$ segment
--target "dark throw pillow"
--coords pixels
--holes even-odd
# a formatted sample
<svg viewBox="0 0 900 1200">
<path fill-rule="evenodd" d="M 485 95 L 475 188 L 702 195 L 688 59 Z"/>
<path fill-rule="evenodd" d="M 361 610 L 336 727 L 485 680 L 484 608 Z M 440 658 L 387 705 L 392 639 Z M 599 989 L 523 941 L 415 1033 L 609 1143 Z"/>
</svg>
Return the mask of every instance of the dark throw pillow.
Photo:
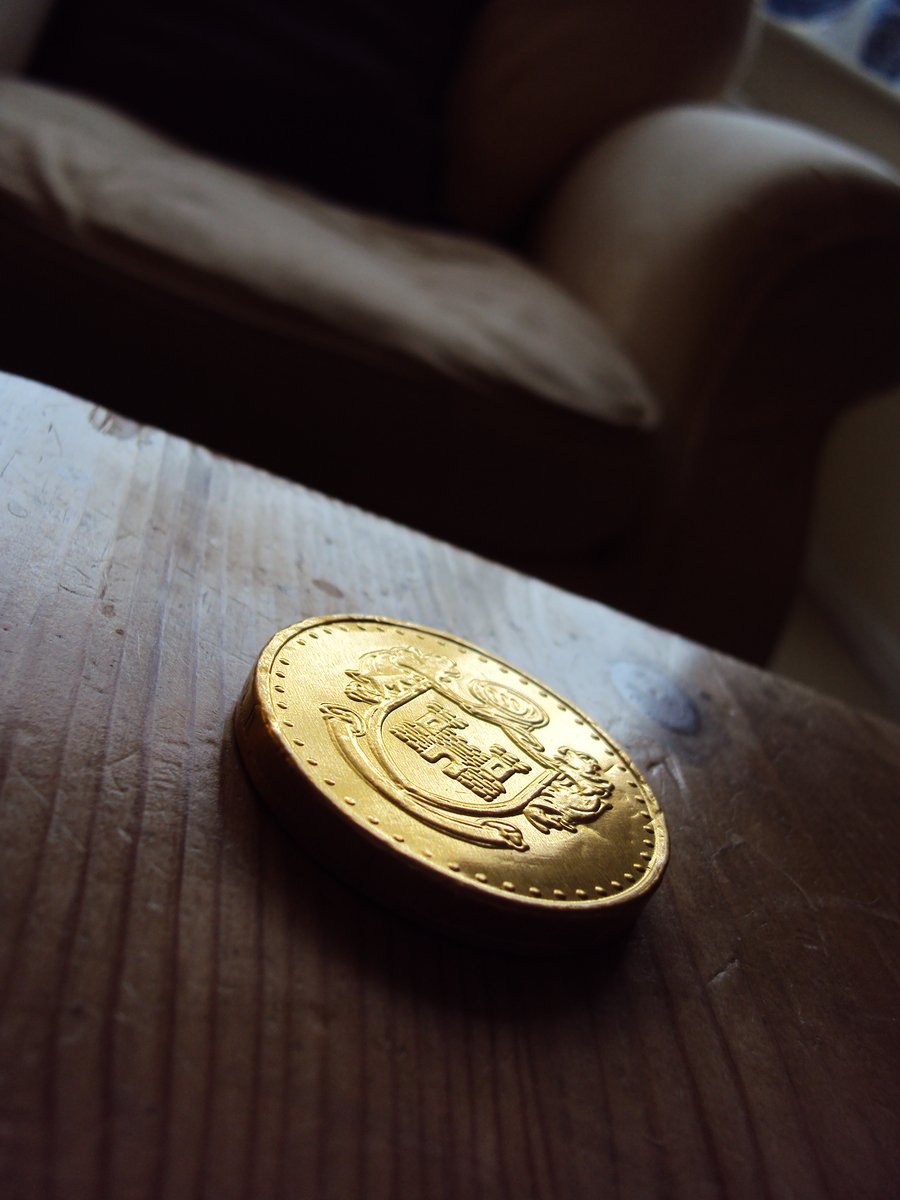
<svg viewBox="0 0 900 1200">
<path fill-rule="evenodd" d="M 96 97 L 205 152 L 233 162 L 303 184 L 331 198 L 356 206 L 427 223 L 439 219 L 439 188 L 444 144 L 442 110 L 478 0 L 205 0 L 60 0 L 28 72 L 31 76 Z"/>
</svg>

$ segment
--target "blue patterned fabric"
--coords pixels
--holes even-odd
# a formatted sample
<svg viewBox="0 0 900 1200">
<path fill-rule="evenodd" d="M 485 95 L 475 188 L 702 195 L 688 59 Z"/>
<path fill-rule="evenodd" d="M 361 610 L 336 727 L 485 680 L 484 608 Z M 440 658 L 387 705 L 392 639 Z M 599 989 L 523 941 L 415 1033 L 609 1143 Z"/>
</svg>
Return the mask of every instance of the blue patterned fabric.
<svg viewBox="0 0 900 1200">
<path fill-rule="evenodd" d="M 860 57 L 863 65 L 873 72 L 892 82 L 900 81 L 900 0 L 883 0 L 876 10 L 870 30 L 863 44 Z"/>
<path fill-rule="evenodd" d="M 768 9 L 777 16 L 787 19 L 802 20 L 830 16 L 853 5 L 857 0 L 768 0 Z"/>
</svg>

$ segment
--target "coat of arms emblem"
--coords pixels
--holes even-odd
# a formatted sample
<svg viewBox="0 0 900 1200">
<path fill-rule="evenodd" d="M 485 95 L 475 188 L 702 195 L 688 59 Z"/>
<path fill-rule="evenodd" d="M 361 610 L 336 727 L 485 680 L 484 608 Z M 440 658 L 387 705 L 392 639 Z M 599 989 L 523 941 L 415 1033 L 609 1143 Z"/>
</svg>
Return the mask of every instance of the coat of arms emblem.
<svg viewBox="0 0 900 1200">
<path fill-rule="evenodd" d="M 356 707 L 328 704 L 319 707 L 335 747 L 356 772 L 389 801 L 427 826 L 480 846 L 528 851 L 527 831 L 577 833 L 579 826 L 596 821 L 611 805 L 614 786 L 594 756 L 564 745 L 551 754 L 536 734 L 550 724 L 547 712 L 532 699 L 500 682 L 464 675 L 454 660 L 407 645 L 363 653 L 355 668 L 346 671 L 345 695 Z"/>
</svg>

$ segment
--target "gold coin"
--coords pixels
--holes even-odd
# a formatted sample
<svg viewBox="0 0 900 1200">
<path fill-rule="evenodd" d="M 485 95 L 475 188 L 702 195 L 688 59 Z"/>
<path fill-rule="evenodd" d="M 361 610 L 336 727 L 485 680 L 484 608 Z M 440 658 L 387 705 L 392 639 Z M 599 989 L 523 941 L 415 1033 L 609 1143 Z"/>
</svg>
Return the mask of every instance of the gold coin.
<svg viewBox="0 0 900 1200">
<path fill-rule="evenodd" d="M 246 684 L 235 714 L 236 738 L 244 763 L 258 790 L 303 846 L 352 883 L 413 918 L 430 921 L 470 939 L 520 949 L 568 946 L 604 937 L 632 919 L 661 878 L 667 859 L 667 829 L 653 794 L 629 758 L 600 727 L 549 688 L 495 656 L 452 635 L 392 619 L 364 616 L 315 617 L 280 632 L 267 644 Z"/>
</svg>

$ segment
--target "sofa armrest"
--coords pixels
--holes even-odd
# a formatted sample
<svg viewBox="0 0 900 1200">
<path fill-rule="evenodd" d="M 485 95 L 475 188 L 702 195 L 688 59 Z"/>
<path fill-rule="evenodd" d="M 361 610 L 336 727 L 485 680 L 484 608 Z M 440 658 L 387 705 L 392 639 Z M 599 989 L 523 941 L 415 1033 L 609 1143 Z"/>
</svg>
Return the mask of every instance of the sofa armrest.
<svg viewBox="0 0 900 1200">
<path fill-rule="evenodd" d="M 660 111 L 627 124 L 592 148 L 544 206 L 531 248 L 541 266 L 603 318 L 666 406 L 673 408 L 709 390 L 709 377 L 721 372 L 748 327 L 785 279 L 840 248 L 865 242 L 900 253 L 900 179 L 877 160 L 840 143 L 787 122 L 714 107 L 685 106 Z"/>
<path fill-rule="evenodd" d="M 533 250 L 541 265 L 600 316 L 653 388 L 663 411 L 655 503 L 641 543 L 634 545 L 630 592 L 608 598 L 636 614 L 758 661 L 765 661 L 790 603 L 802 557 L 819 451 L 833 419 L 842 408 L 900 377 L 896 314 L 900 307 L 900 181 L 878 160 L 787 123 L 722 109 L 690 107 L 666 110 L 634 121 L 596 146 L 549 200 L 534 234 Z"/>
</svg>

